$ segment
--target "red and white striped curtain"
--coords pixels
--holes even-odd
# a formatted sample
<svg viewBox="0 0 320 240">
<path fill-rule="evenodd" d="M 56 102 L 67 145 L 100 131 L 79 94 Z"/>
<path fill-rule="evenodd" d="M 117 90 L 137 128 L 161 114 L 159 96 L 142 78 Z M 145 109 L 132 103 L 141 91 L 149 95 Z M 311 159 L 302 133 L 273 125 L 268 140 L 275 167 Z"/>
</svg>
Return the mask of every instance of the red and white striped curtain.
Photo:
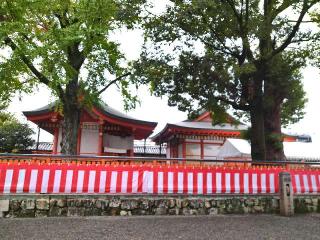
<svg viewBox="0 0 320 240">
<path fill-rule="evenodd" d="M 192 195 L 207 194 L 261 194 L 276 193 L 279 191 L 278 180 L 280 169 L 225 169 L 220 167 L 214 168 L 189 167 L 179 166 L 148 166 L 144 165 L 138 166 L 123 165 L 113 166 L 92 165 L 42 164 L 8 164 L 0 163 L 0 193 L 8 194 L 19 193 L 93 193 L 124 194 L 138 194 L 142 193 L 155 194 L 188 194 Z M 320 193 L 320 171 L 299 171 L 291 170 L 294 193 Z"/>
</svg>

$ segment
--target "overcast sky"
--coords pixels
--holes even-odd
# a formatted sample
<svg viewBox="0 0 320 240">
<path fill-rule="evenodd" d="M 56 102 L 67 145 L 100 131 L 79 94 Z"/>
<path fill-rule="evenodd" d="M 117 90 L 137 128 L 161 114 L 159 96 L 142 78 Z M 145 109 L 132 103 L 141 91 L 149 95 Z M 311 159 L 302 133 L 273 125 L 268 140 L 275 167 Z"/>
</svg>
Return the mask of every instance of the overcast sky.
<svg viewBox="0 0 320 240">
<path fill-rule="evenodd" d="M 296 124 L 289 127 L 286 132 L 303 134 L 310 134 L 312 137 L 314 142 L 320 142 L 320 125 L 319 121 L 320 99 L 320 70 L 310 66 L 303 70 L 304 84 L 304 88 L 307 94 L 309 101 L 305 109 L 306 114 L 303 120 Z M 140 119 L 154 121 L 159 123 L 155 131 L 160 131 L 167 122 L 173 123 L 181 121 L 186 119 L 187 114 L 179 111 L 174 107 L 167 107 L 167 97 L 159 98 L 151 96 L 146 86 L 140 88 L 138 93 L 142 104 L 127 114 Z M 8 110 L 24 121 L 27 121 L 22 114 L 22 111 L 31 110 L 41 107 L 53 100 L 49 90 L 46 87 L 42 86 L 31 95 L 23 95 L 22 98 L 16 97 L 14 99 L 10 105 Z M 116 37 L 121 44 L 121 50 L 125 53 L 128 60 L 133 60 L 139 57 L 141 46 L 143 42 L 142 31 L 137 31 L 123 32 Z M 115 87 L 112 87 L 102 95 L 103 100 L 112 107 L 123 111 L 123 104 L 121 100 L 121 95 Z M 52 136 L 44 131 L 41 130 L 40 141 L 52 141 Z M 36 128 L 35 124 L 30 123 L 35 130 Z"/>
</svg>

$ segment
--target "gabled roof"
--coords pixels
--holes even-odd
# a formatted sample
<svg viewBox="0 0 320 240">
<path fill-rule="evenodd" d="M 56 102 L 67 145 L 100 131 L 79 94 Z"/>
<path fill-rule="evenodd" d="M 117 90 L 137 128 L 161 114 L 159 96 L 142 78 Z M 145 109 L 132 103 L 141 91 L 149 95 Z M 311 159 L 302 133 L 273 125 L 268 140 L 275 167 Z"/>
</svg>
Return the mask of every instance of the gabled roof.
<svg viewBox="0 0 320 240">
<path fill-rule="evenodd" d="M 241 131 L 245 130 L 249 127 L 241 123 L 235 124 L 231 123 L 236 121 L 230 116 L 228 122 L 220 124 L 212 125 L 212 120 L 210 112 L 203 112 L 199 117 L 193 120 L 187 120 L 173 124 L 167 124 L 159 133 L 152 137 L 152 141 L 153 140 L 157 142 L 162 141 L 166 141 L 166 139 L 174 133 L 201 135 L 213 135 L 230 136 L 228 137 L 235 136 L 239 136 Z"/>
<path fill-rule="evenodd" d="M 134 118 L 119 111 L 109 106 L 103 102 L 101 102 L 93 107 L 102 112 L 104 115 L 121 120 L 122 120 L 143 125 L 147 125 L 152 127 L 156 127 L 157 123 L 158 122 L 153 122 L 141 120 Z M 43 115 L 54 112 L 57 102 L 53 102 L 40 108 L 30 111 L 23 111 L 23 113 L 27 118 L 30 117 L 34 116 Z"/>
<path fill-rule="evenodd" d="M 136 139 L 144 139 L 148 137 L 153 131 L 157 124 L 156 122 L 152 122 L 140 120 L 127 115 L 120 112 L 116 110 L 101 101 L 100 103 L 95 105 L 90 109 L 86 109 L 84 115 L 90 115 L 89 119 L 96 122 L 100 119 L 112 124 L 118 125 L 128 129 L 132 129 L 132 133 L 133 132 Z M 50 123 L 52 119 L 61 119 L 63 118 L 55 109 L 57 102 L 54 102 L 43 107 L 36 109 L 32 111 L 24 111 L 23 113 L 27 118 L 29 120 L 37 124 L 44 122 L 48 122 Z M 52 133 L 53 130 L 44 126 L 45 127 L 40 127 Z M 85 122 L 87 120 L 82 120 Z"/>
</svg>

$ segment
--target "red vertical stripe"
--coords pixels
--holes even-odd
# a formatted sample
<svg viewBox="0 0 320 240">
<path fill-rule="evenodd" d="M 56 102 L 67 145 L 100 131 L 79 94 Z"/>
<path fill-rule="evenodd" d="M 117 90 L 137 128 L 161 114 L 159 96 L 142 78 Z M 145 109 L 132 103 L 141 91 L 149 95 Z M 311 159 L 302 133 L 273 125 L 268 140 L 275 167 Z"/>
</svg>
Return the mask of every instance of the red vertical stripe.
<svg viewBox="0 0 320 240">
<path fill-rule="evenodd" d="M 198 171 L 192 171 L 193 173 L 193 194 L 197 194 L 198 192 Z"/>
<path fill-rule="evenodd" d="M 16 193 L 17 183 L 18 182 L 19 170 L 20 168 L 16 166 L 14 166 L 13 171 L 13 175 L 12 182 L 10 190 L 11 193 Z"/>
<path fill-rule="evenodd" d="M 61 176 L 59 190 L 60 193 L 64 193 L 65 191 L 66 181 L 66 177 L 67 171 L 66 167 L 63 167 L 61 170 Z"/>
<path fill-rule="evenodd" d="M 262 183 L 261 179 L 262 173 L 260 170 L 258 173 L 257 171 L 257 193 L 261 193 L 262 187 Z"/>
<path fill-rule="evenodd" d="M 183 193 L 186 194 L 188 193 L 188 175 L 187 175 L 188 173 L 186 169 L 184 169 L 183 172 Z"/>
<path fill-rule="evenodd" d="M 163 172 L 163 193 L 168 193 L 168 168 L 167 170 Z"/>
<path fill-rule="evenodd" d="M 239 172 L 241 171 L 237 172 L 239 173 L 239 183 L 240 187 L 239 185 L 239 191 L 240 193 L 244 193 L 244 172 L 243 171 Z"/>
<path fill-rule="evenodd" d="M 224 170 L 222 171 L 221 172 L 221 193 L 225 193 L 226 191 L 225 177 L 225 173 L 226 174 Z"/>
<path fill-rule="evenodd" d="M 130 169 L 128 172 L 128 176 L 127 189 L 127 193 L 132 193 L 132 185 L 133 173 L 133 169 Z"/>
<path fill-rule="evenodd" d="M 252 173 L 251 170 L 248 174 L 249 186 L 249 194 L 252 194 L 253 192 L 253 190 L 252 181 L 253 183 L 252 178 Z"/>
<path fill-rule="evenodd" d="M 266 193 L 270 193 L 270 174 L 274 173 L 272 172 L 267 172 L 266 175 Z"/>
<path fill-rule="evenodd" d="M 41 188 L 43 176 L 43 169 L 42 167 L 38 167 L 38 172 L 36 184 L 36 193 L 40 193 L 41 192 Z"/>
<path fill-rule="evenodd" d="M 98 169 L 97 167 L 96 171 L 95 180 L 94 187 L 94 191 L 95 193 L 99 193 L 100 179 L 101 174 L 101 170 L 100 168 Z"/>
<path fill-rule="evenodd" d="M 230 192 L 233 193 L 235 192 L 235 172 L 233 171 L 231 172 L 230 173 Z"/>
<path fill-rule="evenodd" d="M 121 193 L 122 178 L 122 172 L 124 171 L 117 171 L 117 180 L 116 189 L 116 193 Z"/>
<path fill-rule="evenodd" d="M 212 171 L 212 193 L 216 193 L 216 189 L 217 191 L 216 186 L 216 172 L 214 171 Z"/>
<path fill-rule="evenodd" d="M 84 174 L 83 187 L 83 191 L 81 192 L 86 193 L 88 192 L 89 173 L 89 169 L 87 168 L 84 169 Z"/>
<path fill-rule="evenodd" d="M 0 193 L 3 193 L 5 181 L 6 170 L 7 168 L 3 166 L 2 167 L 0 174 Z"/>
<path fill-rule="evenodd" d="M 31 175 L 31 167 L 30 165 L 26 167 L 25 177 L 24 181 L 23 192 L 28 193 L 29 191 L 29 187 Z M 1 184 L 1 179 L 0 182 Z M 1 189 L 0 191 L 1 193 Z"/>
<path fill-rule="evenodd" d="M 207 171 L 204 171 L 203 174 L 203 194 L 207 194 Z"/>
<path fill-rule="evenodd" d="M 112 171 L 107 171 L 106 174 L 106 178 L 105 191 L 106 193 L 110 193 L 111 178 Z"/>
<path fill-rule="evenodd" d="M 78 174 L 78 170 L 79 171 L 77 166 L 75 166 L 72 168 L 73 172 L 72 182 L 71 191 L 73 193 L 75 193 L 77 189 Z"/>
<path fill-rule="evenodd" d="M 177 169 L 174 169 L 173 174 L 173 193 L 177 193 L 178 191 L 178 173 Z"/>
</svg>

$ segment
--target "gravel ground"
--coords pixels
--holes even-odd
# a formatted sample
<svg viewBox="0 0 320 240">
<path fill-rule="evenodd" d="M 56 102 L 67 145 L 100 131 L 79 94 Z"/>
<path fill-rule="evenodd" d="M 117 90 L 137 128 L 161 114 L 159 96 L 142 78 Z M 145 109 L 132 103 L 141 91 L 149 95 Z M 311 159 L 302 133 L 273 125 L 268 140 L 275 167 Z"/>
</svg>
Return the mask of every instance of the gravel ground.
<svg viewBox="0 0 320 240">
<path fill-rule="evenodd" d="M 296 239 L 320 239 L 320 214 L 311 214 L 309 215 L 300 215 L 290 218 L 282 217 L 274 215 L 240 215 L 204 216 L 163 216 L 115 217 L 108 217 L 50 218 L 8 219 L 0 219 L 0 240 L 11 239 L 108 239 L 181 239 L 185 240 L 192 239 Z"/>
</svg>

